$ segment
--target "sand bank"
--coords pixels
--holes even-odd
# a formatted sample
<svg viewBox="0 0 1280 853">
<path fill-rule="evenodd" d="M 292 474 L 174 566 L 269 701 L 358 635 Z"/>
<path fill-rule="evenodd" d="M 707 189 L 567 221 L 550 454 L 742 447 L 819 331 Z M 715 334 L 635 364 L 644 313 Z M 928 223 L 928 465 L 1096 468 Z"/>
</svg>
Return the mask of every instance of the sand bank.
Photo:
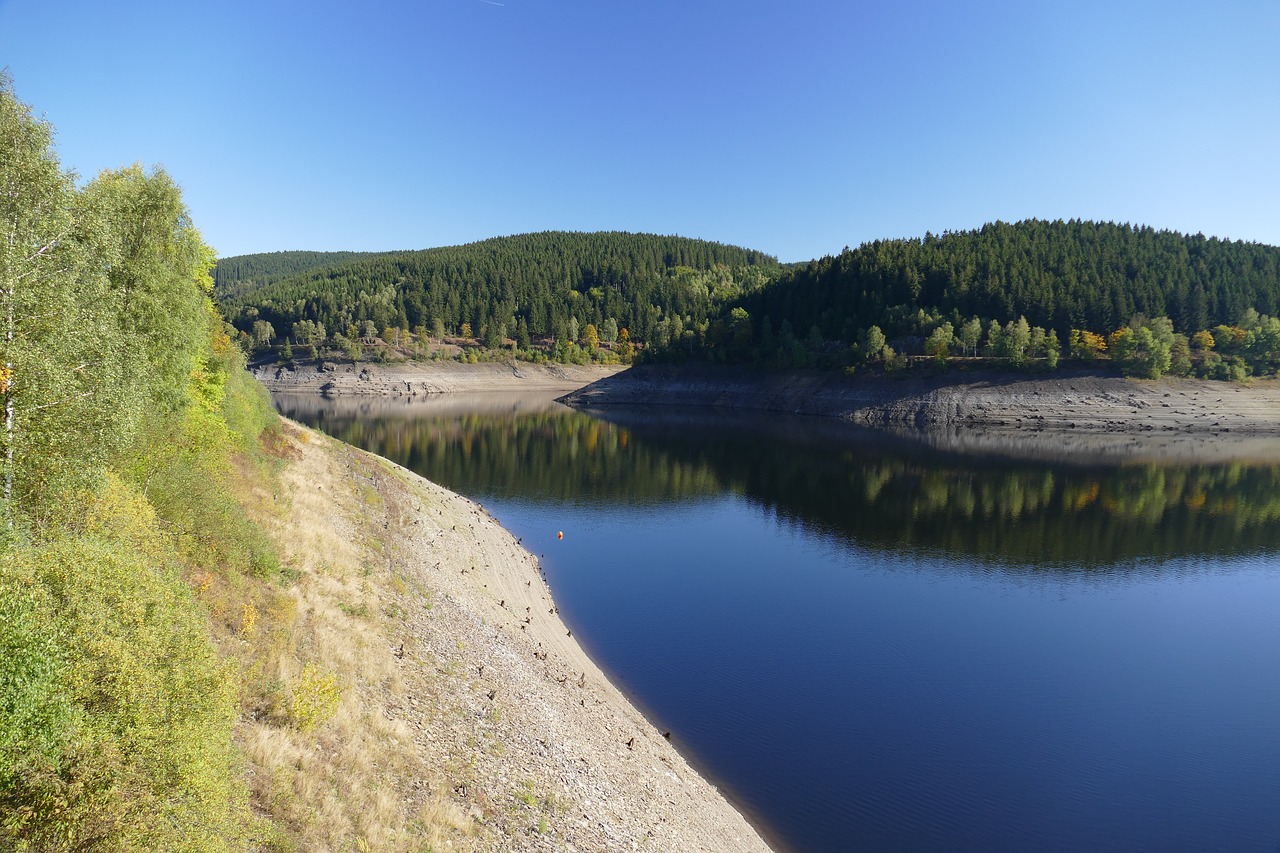
<svg viewBox="0 0 1280 853">
<path fill-rule="evenodd" d="M 317 749 L 339 763 L 380 741 L 395 742 L 377 776 L 400 815 L 436 815 L 436 843 L 454 850 L 709 851 L 768 850 L 758 834 L 603 675 L 562 623 L 536 559 L 482 507 L 377 457 L 286 421 L 289 463 L 282 477 L 285 509 L 272 525 L 288 551 L 287 562 L 303 570 L 297 586 L 301 617 L 314 623 L 329 617 L 341 638 L 333 659 L 364 649 L 344 693 L 348 719 L 372 719 L 382 731 L 322 729 Z"/>
</svg>

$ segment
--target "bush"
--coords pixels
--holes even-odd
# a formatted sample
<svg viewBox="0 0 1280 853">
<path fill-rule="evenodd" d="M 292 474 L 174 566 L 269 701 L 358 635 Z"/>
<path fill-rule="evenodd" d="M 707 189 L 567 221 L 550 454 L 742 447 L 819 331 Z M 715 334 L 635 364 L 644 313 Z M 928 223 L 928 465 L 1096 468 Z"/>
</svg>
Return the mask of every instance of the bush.
<svg viewBox="0 0 1280 853">
<path fill-rule="evenodd" d="M 102 849 L 226 850 L 247 847 L 252 821 L 230 734 L 237 714 L 234 680 L 215 654 L 200 610 L 172 562 L 163 560 L 163 540 L 141 496 L 115 493 L 82 533 L 43 547 L 18 550 L 5 564 L 0 585 L 0 609 L 8 618 L 0 638 L 6 653 L 0 663 L 5 712 L 0 722 L 0 847 L 17 850 Z M 123 538 L 111 534 L 116 527 L 127 532 Z"/>
<path fill-rule="evenodd" d="M 291 717 L 296 727 L 303 732 L 310 732 L 328 720 L 335 713 L 341 694 L 336 677 L 330 674 L 322 674 L 311 665 L 307 665 L 304 669 L 299 683 L 294 692 L 291 710 Z"/>
</svg>

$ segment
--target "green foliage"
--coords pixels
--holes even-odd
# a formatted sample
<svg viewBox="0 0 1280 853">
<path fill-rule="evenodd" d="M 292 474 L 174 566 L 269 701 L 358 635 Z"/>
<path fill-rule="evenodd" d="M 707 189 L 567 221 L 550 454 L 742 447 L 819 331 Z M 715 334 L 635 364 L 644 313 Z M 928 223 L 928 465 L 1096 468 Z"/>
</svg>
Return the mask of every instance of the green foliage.
<svg viewBox="0 0 1280 853">
<path fill-rule="evenodd" d="M 0 722 L 0 802 L 7 803 L 23 777 L 56 764 L 63 750 L 64 734 L 72 723 L 72 708 L 67 696 L 59 689 L 67 677 L 68 657 L 57 633 L 50 628 L 55 618 L 53 604 L 46 590 L 33 583 L 27 573 L 18 570 L 8 554 L 0 565 Z M 0 821 L 0 838 L 9 836 L 15 829 Z M 5 814 L 18 807 L 15 802 L 1 809 Z"/>
<path fill-rule="evenodd" d="M 16 549 L 4 562 L 0 601 L 19 618 L 3 633 L 7 645 L 18 648 L 1 663 L 7 706 L 18 712 L 0 722 L 0 845 L 8 849 L 136 849 L 223 850 L 244 847 L 251 822 L 230 734 L 236 715 L 235 684 L 215 655 L 201 614 L 166 548 L 154 515 L 141 496 L 115 481 L 93 507 L 82 530 L 41 546 Z M 37 654 L 45 663 L 31 665 Z"/>
<path fill-rule="evenodd" d="M 505 329 L 502 323 L 495 321 L 486 326 L 484 336 L 484 344 L 486 348 L 493 350 L 499 349 L 504 345 L 505 337 Z"/>
<path fill-rule="evenodd" d="M 950 354 L 950 349 L 955 341 L 954 330 L 952 324 L 948 322 L 937 327 L 925 342 L 924 347 L 925 353 L 934 358 L 939 364 L 945 364 Z"/>
<path fill-rule="evenodd" d="M 1169 372 L 1172 361 L 1171 354 L 1172 334 L 1165 336 L 1160 328 L 1153 329 L 1147 324 L 1123 327 L 1112 334 L 1109 341 L 1109 349 L 1112 359 L 1126 376 L 1136 376 L 1146 378 L 1158 378 Z"/>
<path fill-rule="evenodd" d="M 904 371 L 908 366 L 908 362 L 905 354 L 895 351 L 892 347 L 886 346 L 883 350 L 884 369 L 888 372 L 893 373 L 898 373 Z"/>
<path fill-rule="evenodd" d="M 383 253 L 288 251 L 238 256 L 219 260 L 214 270 L 215 291 L 220 298 L 231 298 L 251 293 L 275 282 L 305 272 L 355 260 L 376 258 Z"/>
<path fill-rule="evenodd" d="M 1073 357 L 1102 358 L 1096 339 L 1067 339 L 1072 330 L 1111 331 L 1138 314 L 1166 319 L 1190 334 L 1214 323 L 1239 322 L 1212 331 L 1220 352 L 1243 355 L 1245 335 L 1259 328 L 1267 312 L 1280 307 L 1280 248 L 1105 223 L 1026 220 L 1015 224 L 995 222 L 977 230 L 871 243 L 783 271 L 776 280 L 728 299 L 704 320 L 712 330 L 742 309 L 761 327 L 819 331 L 782 340 L 761 334 L 759 343 L 743 354 L 722 348 L 715 334 L 689 342 L 673 335 L 655 334 L 647 360 L 705 359 L 754 362 L 776 366 L 844 366 L 832 353 L 851 353 L 856 340 L 863 359 L 875 358 L 858 338 L 861 329 L 880 327 L 896 352 L 911 359 L 922 354 L 941 359 L 955 353 L 1001 359 L 1004 365 L 1022 368 L 1055 367 L 1063 339 L 1070 341 Z M 944 322 L 951 323 L 953 339 L 943 352 L 944 336 L 931 337 Z M 1161 371 L 1158 363 L 1130 364 L 1128 370 Z M 1164 341 L 1159 329 L 1151 330 L 1154 340 Z M 1225 334 L 1234 349 L 1223 350 Z"/>
<path fill-rule="evenodd" d="M 1045 365 L 1047 369 L 1051 371 L 1057 368 L 1061 352 L 1061 347 L 1056 332 L 1049 330 L 1045 335 L 1043 339 L 1043 348 L 1041 353 L 1045 360 Z"/>
<path fill-rule="evenodd" d="M 1022 364 L 1028 356 L 1031 343 L 1031 328 L 1024 316 L 1020 316 L 1016 321 L 1010 321 L 1006 326 L 1004 332 L 1004 354 L 1013 364 Z"/>
<path fill-rule="evenodd" d="M 1213 323 L 1234 322 L 1250 308 L 1273 315 L 1280 306 L 1280 248 L 1109 223 L 1028 220 L 1014 224 L 996 222 L 975 230 L 911 239 L 877 241 L 785 271 L 776 282 L 733 301 L 756 317 L 771 316 L 776 324 L 786 318 L 798 329 L 818 323 L 825 337 L 852 342 L 853 330 L 879 324 L 891 338 L 905 332 L 903 320 L 922 307 L 946 316 L 995 318 L 1002 326 L 1025 315 L 1030 325 L 1055 330 L 1062 339 L 1071 328 L 1116 329 L 1136 312 L 1172 318 L 1182 329 L 1201 330 Z"/>
<path fill-rule="evenodd" d="M 1189 376 L 1193 368 L 1189 338 L 1182 334 L 1174 334 L 1170 349 L 1170 364 L 1169 373 L 1174 376 L 1183 377 Z"/>
<path fill-rule="evenodd" d="M 237 679 L 214 653 L 208 619 L 183 577 L 202 567 L 228 577 L 279 572 L 273 549 L 229 495 L 233 454 L 252 458 L 275 416 L 209 301 L 212 255 L 192 226 L 175 183 L 162 172 L 130 168 L 102 174 L 78 191 L 50 153 L 50 130 L 13 97 L 7 79 L 0 77 L 0 136 L 8 146 L 0 162 L 0 345 L 4 346 L 0 388 L 9 415 L 3 436 L 5 532 L 0 573 L 0 849 L 213 850 L 249 849 L 255 827 L 229 732 L 237 717 Z"/>
<path fill-rule="evenodd" d="M 982 323 L 979 318 L 975 317 L 964 323 L 957 335 L 957 340 L 960 345 L 963 354 L 969 356 L 976 356 L 978 345 L 982 335 Z"/>
<path fill-rule="evenodd" d="M 861 341 L 861 347 L 866 360 L 878 360 L 882 358 L 886 345 L 886 338 L 878 325 L 873 325 L 864 332 Z"/>
<path fill-rule="evenodd" d="M 463 246 L 365 256 L 277 279 L 257 288 L 224 295 L 224 310 L 238 329 L 250 333 L 258 321 L 270 322 L 277 331 L 307 319 L 337 330 L 368 319 L 381 328 L 389 325 L 431 328 L 438 339 L 446 328 L 518 333 L 521 322 L 531 339 L 567 338 L 576 343 L 588 323 L 600 330 L 626 327 L 636 339 L 647 340 L 663 321 L 704 321 L 719 303 L 765 285 L 780 269 L 775 259 L 745 249 L 690 239 L 642 234 L 544 232 L 489 240 Z M 230 269 L 241 259 L 219 261 Z"/>
<path fill-rule="evenodd" d="M 0 167 L 0 341 L 3 352 L 5 419 L 3 439 L 4 523 L 10 533 L 23 522 L 22 515 L 37 515 L 58 503 L 60 496 L 89 483 L 107 455 L 127 440 L 129 423 L 135 412 L 128 393 L 113 410 L 102 411 L 101 398 L 123 390 L 119 357 L 126 345 L 110 317 L 113 312 L 106 281 L 97 268 L 91 243 L 102 225 L 77 195 L 71 176 L 63 173 L 51 148 L 52 129 L 13 96 L 7 77 L 0 75 L 0 139 L 4 139 Z"/>
<path fill-rule="evenodd" d="M 295 688 L 291 705 L 291 718 L 295 726 L 302 732 L 311 732 L 332 717 L 336 710 L 341 697 L 341 689 L 335 675 L 319 672 L 313 665 L 306 665 L 298 684 Z"/>
<path fill-rule="evenodd" d="M 993 319 L 988 325 L 984 354 L 990 357 L 999 358 L 1007 358 L 1008 348 L 1006 342 L 1005 331 L 997 321 Z"/>
<path fill-rule="evenodd" d="M 1280 319 L 1273 317 L 1256 317 L 1246 336 L 1243 347 L 1246 359 L 1255 374 L 1275 374 L 1280 368 Z"/>
</svg>

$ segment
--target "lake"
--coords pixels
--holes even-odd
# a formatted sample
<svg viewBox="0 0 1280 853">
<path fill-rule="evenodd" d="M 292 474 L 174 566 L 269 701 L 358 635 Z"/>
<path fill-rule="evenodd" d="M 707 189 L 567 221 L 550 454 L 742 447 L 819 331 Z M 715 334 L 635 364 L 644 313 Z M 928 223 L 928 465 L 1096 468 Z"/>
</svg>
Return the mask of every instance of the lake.
<svg viewBox="0 0 1280 853">
<path fill-rule="evenodd" d="M 1210 465 L 1065 463 L 954 455 L 825 420 L 727 416 L 690 410 L 607 411 L 605 421 L 541 398 L 454 395 L 425 402 L 325 400 L 277 395 L 280 411 L 479 501 L 540 558 L 565 621 L 612 680 L 781 848 L 805 851 L 894 850 L 1280 850 L 1280 465 L 1275 461 Z"/>
</svg>

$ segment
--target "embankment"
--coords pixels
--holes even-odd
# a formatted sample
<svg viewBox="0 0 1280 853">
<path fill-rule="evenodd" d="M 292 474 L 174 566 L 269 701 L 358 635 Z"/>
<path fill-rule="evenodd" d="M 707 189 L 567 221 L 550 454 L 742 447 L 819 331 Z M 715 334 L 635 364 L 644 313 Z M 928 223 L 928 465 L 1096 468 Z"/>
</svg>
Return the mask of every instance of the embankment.
<svg viewBox="0 0 1280 853">
<path fill-rule="evenodd" d="M 599 380 L 560 399 L 580 409 L 614 406 L 681 405 L 825 416 L 908 436 L 943 449 L 986 452 L 1016 449 L 1035 455 L 1104 455 L 1130 458 L 1188 456 L 1204 459 L 1276 454 L 1280 435 L 1280 381 L 1268 378 L 1243 384 L 1189 379 L 1134 380 L 1088 372 L 1065 372 L 1047 376 L 967 372 L 928 376 L 867 376 L 812 372 L 769 373 L 742 369 L 642 366 Z"/>
<path fill-rule="evenodd" d="M 568 633 L 535 558 L 479 505 L 378 457 L 285 421 L 285 455 L 289 458 L 265 522 L 281 544 L 286 564 L 298 572 L 295 633 L 308 639 L 296 654 L 318 670 L 335 674 L 343 686 L 341 708 L 313 737 L 282 733 L 264 722 L 245 719 L 240 734 L 265 803 L 285 796 L 302 821 L 323 813 L 338 828 L 319 833 L 318 849 L 348 833 L 381 843 L 374 849 L 567 850 L 751 851 L 769 849 L 748 823 L 617 690 Z"/>
<path fill-rule="evenodd" d="M 456 392 L 501 391 L 568 391 L 612 375 L 621 370 L 620 366 L 588 365 L 535 364 L 515 361 L 466 364 L 451 361 L 380 364 L 363 362 L 295 361 L 292 365 L 260 364 L 251 366 L 251 373 L 271 392 L 315 393 L 330 396 L 352 395 L 406 397 Z"/>
</svg>

